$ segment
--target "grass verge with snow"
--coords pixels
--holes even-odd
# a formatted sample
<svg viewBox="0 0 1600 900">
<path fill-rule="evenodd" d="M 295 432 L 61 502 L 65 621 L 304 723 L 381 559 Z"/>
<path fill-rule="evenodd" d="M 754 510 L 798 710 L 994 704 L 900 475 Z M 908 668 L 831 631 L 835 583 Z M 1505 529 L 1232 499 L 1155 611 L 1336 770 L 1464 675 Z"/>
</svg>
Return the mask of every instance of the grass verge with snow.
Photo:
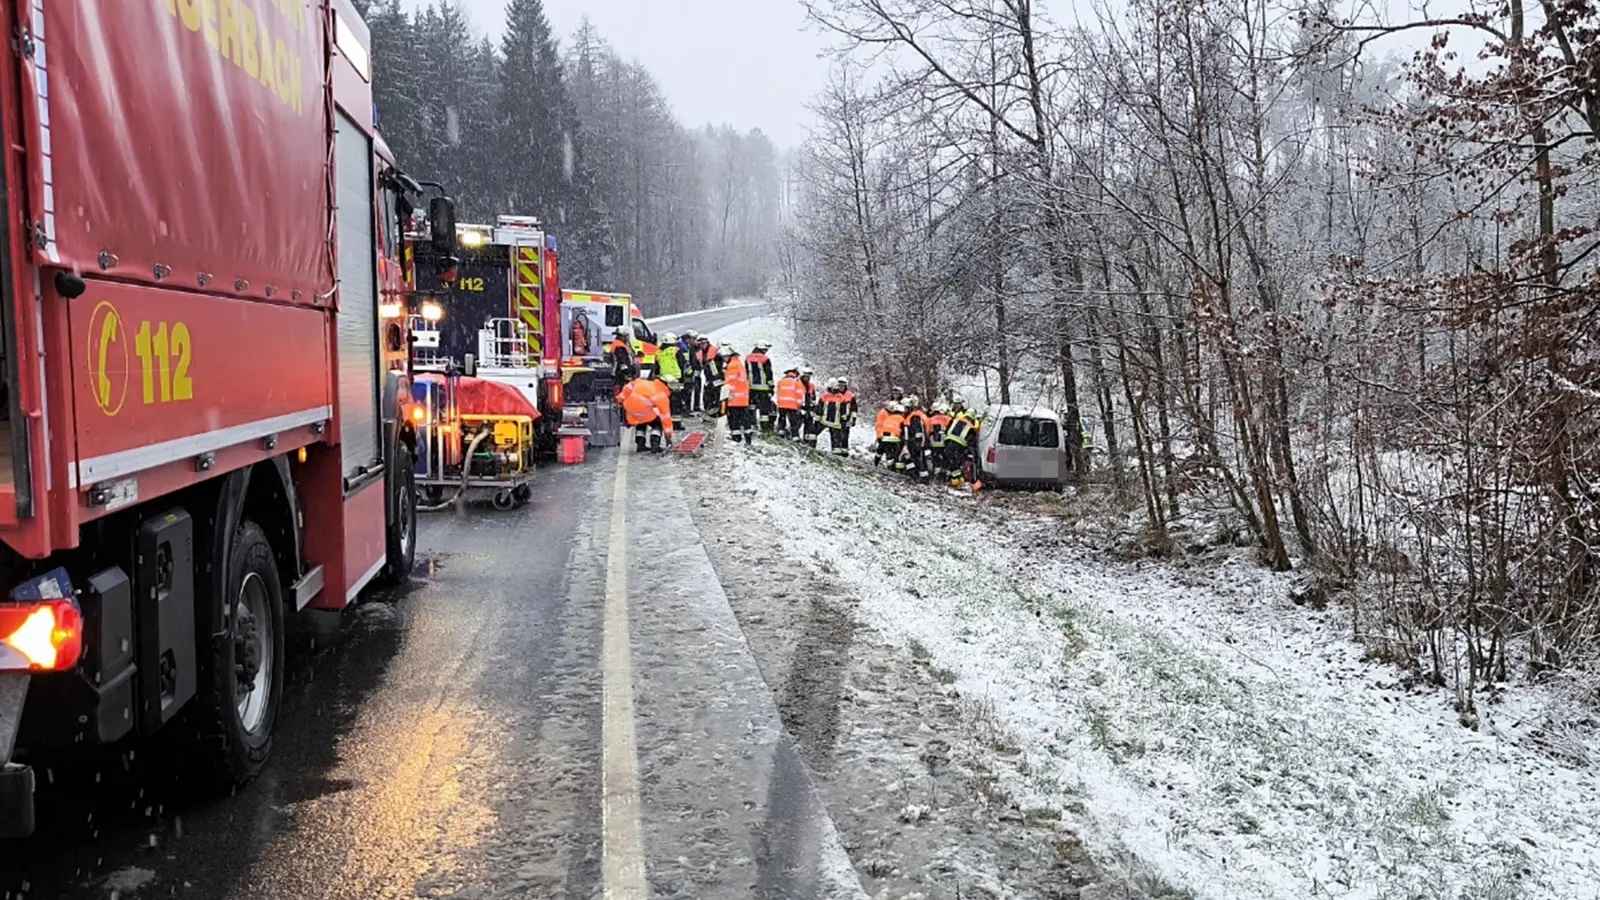
<svg viewBox="0 0 1600 900">
<path fill-rule="evenodd" d="M 1126 565 L 1060 538 L 1057 522 L 1016 513 L 1001 532 L 966 513 L 971 500 L 903 486 L 764 442 L 714 459 L 728 478 L 759 489 L 759 503 L 807 557 L 857 591 L 865 623 L 924 655 L 969 701 L 969 719 L 989 730 L 1008 793 L 1028 813 L 1067 816 L 1079 823 L 1102 860 L 1156 886 L 1204 898 L 1588 898 L 1600 893 L 1600 778 L 1536 752 L 1520 739 L 1518 717 L 1529 705 L 1512 701 L 1489 714 L 1480 733 L 1461 729 L 1444 693 L 1407 690 L 1396 671 L 1367 661 L 1331 613 L 1311 614 L 1287 604 L 1285 580 L 1239 560 L 1216 568 L 1180 569 L 1168 563 Z"/>
</svg>

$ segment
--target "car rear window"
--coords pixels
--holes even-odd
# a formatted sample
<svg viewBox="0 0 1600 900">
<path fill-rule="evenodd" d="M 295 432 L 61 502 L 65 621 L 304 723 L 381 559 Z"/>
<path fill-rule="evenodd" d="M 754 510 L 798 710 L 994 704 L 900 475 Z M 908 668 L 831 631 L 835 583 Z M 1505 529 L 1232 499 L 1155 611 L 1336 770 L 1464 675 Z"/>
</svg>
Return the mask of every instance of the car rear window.
<svg viewBox="0 0 1600 900">
<path fill-rule="evenodd" d="M 998 440 L 1000 444 L 1028 447 L 1055 448 L 1059 446 L 1059 433 L 1057 423 L 1048 419 L 1025 417 L 1006 417 L 1002 419 Z"/>
</svg>

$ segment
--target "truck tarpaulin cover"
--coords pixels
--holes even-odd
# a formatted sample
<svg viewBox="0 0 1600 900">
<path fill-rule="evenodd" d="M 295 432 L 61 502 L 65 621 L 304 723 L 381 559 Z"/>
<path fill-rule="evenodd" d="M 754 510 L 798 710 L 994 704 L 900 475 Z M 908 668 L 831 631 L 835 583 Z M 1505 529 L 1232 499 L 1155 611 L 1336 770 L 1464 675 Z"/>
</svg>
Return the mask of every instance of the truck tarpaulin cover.
<svg viewBox="0 0 1600 900">
<path fill-rule="evenodd" d="M 26 14 L 36 42 L 29 88 L 38 103 L 26 103 L 32 186 L 47 238 L 38 249 L 39 260 L 91 273 L 100 272 L 102 250 L 116 257 L 108 272 L 119 277 L 153 281 L 158 263 L 169 268 L 165 282 L 197 288 L 200 272 L 210 276 L 206 289 L 261 297 L 271 285 L 275 299 L 290 301 L 298 289 L 304 303 L 331 288 L 323 20 L 316 0 L 49 0 Z"/>
<path fill-rule="evenodd" d="M 458 412 L 464 415 L 503 416 L 526 416 L 536 421 L 541 415 L 538 410 L 517 387 L 509 384 L 472 377 L 458 376 L 456 385 L 455 400 Z M 433 374 L 418 375 L 416 380 L 423 381 L 445 382 L 445 376 Z"/>
</svg>

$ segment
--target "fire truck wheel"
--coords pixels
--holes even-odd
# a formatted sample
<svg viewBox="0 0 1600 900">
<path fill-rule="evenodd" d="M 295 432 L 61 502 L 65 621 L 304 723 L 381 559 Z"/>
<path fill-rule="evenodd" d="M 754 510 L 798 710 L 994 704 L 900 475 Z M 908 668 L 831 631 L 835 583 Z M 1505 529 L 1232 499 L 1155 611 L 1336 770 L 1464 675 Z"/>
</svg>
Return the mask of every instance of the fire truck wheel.
<svg viewBox="0 0 1600 900">
<path fill-rule="evenodd" d="M 400 477 L 390 481 L 390 489 L 394 494 L 392 507 L 396 512 L 395 519 L 387 527 L 387 563 L 383 575 L 384 583 L 391 586 L 402 585 L 409 580 L 415 561 L 417 526 L 417 494 L 413 459 L 409 449 L 402 445 L 396 448 L 394 462 Z"/>
<path fill-rule="evenodd" d="M 219 781 L 240 785 L 258 774 L 270 753 L 272 732 L 280 702 L 284 651 L 283 597 L 274 554 L 260 526 L 246 519 L 236 531 L 226 570 L 225 597 L 226 636 L 215 642 L 203 668 L 201 689 L 204 699 L 200 724 L 202 743 L 210 749 L 212 766 Z"/>
</svg>

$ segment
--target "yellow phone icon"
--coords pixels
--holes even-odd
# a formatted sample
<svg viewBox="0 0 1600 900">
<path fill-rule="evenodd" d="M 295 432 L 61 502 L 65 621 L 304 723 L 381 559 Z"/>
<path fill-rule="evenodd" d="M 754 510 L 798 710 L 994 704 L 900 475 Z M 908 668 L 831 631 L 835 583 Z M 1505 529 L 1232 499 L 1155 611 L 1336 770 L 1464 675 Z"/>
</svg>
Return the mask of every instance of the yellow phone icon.
<svg viewBox="0 0 1600 900">
<path fill-rule="evenodd" d="M 120 326 L 118 316 L 114 310 L 108 310 L 102 322 L 98 356 L 98 376 L 97 385 L 100 396 L 100 404 L 103 409 L 110 410 L 111 402 L 112 383 L 108 373 L 108 353 L 117 336 Z"/>
</svg>

